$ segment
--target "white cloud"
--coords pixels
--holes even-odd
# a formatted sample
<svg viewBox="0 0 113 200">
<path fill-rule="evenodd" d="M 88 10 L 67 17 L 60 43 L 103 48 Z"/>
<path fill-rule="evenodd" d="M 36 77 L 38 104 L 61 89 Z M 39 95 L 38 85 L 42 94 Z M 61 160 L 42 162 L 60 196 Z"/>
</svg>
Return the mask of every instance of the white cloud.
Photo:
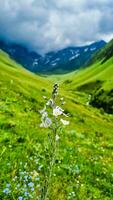
<svg viewBox="0 0 113 200">
<path fill-rule="evenodd" d="M 27 45 L 36 50 L 42 52 L 46 52 L 63 48 L 67 46 L 73 45 L 80 45 L 94 41 L 102 39 L 111 39 L 113 32 L 113 22 L 112 24 L 113 14 L 112 10 L 113 6 L 113 0 L 93 0 L 91 1 L 85 0 L 28 0 L 0 0 L 0 36 L 5 38 L 11 41 L 16 42 Z"/>
</svg>

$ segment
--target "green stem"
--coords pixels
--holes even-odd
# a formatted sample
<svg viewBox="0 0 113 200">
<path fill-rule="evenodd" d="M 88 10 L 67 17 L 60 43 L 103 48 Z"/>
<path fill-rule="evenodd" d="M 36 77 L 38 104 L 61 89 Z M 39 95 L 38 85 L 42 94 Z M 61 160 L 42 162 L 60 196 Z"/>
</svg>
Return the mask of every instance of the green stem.
<svg viewBox="0 0 113 200">
<path fill-rule="evenodd" d="M 2 155 L 3 155 L 7 148 L 5 146 L 0 156 L 0 161 L 2 159 Z"/>
<path fill-rule="evenodd" d="M 45 195 L 44 200 L 48 200 L 49 192 L 52 180 L 53 168 L 55 163 L 56 157 L 57 147 L 57 143 L 55 138 L 57 130 L 58 129 L 55 129 L 54 134 L 54 145 L 53 154 L 50 164 L 50 169 L 49 174 L 47 187 Z"/>
</svg>

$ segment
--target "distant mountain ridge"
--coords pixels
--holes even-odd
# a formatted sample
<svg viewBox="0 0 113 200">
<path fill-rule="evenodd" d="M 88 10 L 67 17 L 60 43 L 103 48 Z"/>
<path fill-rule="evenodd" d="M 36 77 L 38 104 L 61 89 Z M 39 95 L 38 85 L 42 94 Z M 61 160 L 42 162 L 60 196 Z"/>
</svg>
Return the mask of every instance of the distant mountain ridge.
<svg viewBox="0 0 113 200">
<path fill-rule="evenodd" d="M 25 47 L 21 45 L 17 44 L 13 44 L 7 43 L 2 40 L 0 40 L 0 49 L 1 49 L 8 53 L 12 59 L 13 59 L 17 62 L 22 65 L 29 70 L 36 73 L 63 73 L 72 71 L 80 68 L 81 67 L 86 65 L 91 58 L 93 54 L 99 50 L 106 45 L 106 42 L 102 40 L 91 44 L 92 45 L 88 45 L 80 47 L 69 47 L 58 51 L 52 52 L 47 53 L 43 56 L 35 52 L 31 51 Z"/>
</svg>

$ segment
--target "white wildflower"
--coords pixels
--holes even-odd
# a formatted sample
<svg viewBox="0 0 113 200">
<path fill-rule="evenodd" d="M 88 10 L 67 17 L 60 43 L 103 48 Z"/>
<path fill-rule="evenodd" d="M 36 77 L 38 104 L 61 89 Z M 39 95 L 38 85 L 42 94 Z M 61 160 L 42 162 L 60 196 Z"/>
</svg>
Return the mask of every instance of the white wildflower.
<svg viewBox="0 0 113 200">
<path fill-rule="evenodd" d="M 47 114 L 46 109 L 44 109 L 40 112 L 42 115 L 41 120 L 42 124 L 41 122 L 40 127 L 46 128 L 51 126 L 52 122 L 50 118 L 48 116 L 48 112 Z"/>
<path fill-rule="evenodd" d="M 62 105 L 66 104 L 65 100 L 63 103 L 62 101 Z"/>
<path fill-rule="evenodd" d="M 65 99 L 63 97 L 59 99 L 62 101 Z"/>
<path fill-rule="evenodd" d="M 52 123 L 52 120 L 50 118 L 46 118 L 46 125 L 47 123 L 49 127 Z"/>
<path fill-rule="evenodd" d="M 45 120 L 43 119 L 47 118 L 48 114 L 45 110 L 42 114 L 42 118 L 40 119 Z"/>
<path fill-rule="evenodd" d="M 57 133 L 55 137 L 55 138 L 57 142 L 60 138 L 58 134 Z"/>
<path fill-rule="evenodd" d="M 47 99 L 47 97 L 45 96 L 43 96 L 43 99 Z"/>
<path fill-rule="evenodd" d="M 53 110 L 53 116 L 57 116 L 56 117 L 63 114 L 64 110 L 58 106 L 56 106 Z"/>
<path fill-rule="evenodd" d="M 40 123 L 40 127 L 45 128 L 47 128 L 51 126 L 52 122 L 50 118 L 46 117 L 47 118 L 43 119 L 41 125 Z"/>
<path fill-rule="evenodd" d="M 53 106 L 53 100 L 51 99 L 49 99 L 46 104 L 48 106 Z"/>
<path fill-rule="evenodd" d="M 63 125 L 69 125 L 70 122 L 66 120 L 62 119 L 59 120 L 61 121 Z"/>
<path fill-rule="evenodd" d="M 43 108 L 43 109 L 38 112 L 41 114 L 45 113 L 46 109 L 46 107 Z"/>
</svg>

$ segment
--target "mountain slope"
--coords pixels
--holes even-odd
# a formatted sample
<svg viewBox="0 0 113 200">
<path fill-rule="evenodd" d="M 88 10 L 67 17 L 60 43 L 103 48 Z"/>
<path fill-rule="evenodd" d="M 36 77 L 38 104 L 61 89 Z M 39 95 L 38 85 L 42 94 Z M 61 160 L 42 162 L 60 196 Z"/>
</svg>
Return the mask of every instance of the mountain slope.
<svg viewBox="0 0 113 200">
<path fill-rule="evenodd" d="M 109 44 L 93 57 L 92 61 L 91 61 L 93 64 L 85 69 L 83 69 L 76 73 L 75 72 L 71 74 L 65 78 L 64 86 L 68 88 L 68 84 L 71 89 L 73 90 L 77 90 L 81 91 L 86 92 L 92 95 L 92 97 L 90 101 L 91 104 L 97 107 L 102 108 L 107 112 L 109 113 L 113 113 L 113 68 L 113 50 L 112 52 L 113 46 L 113 42 L 112 40 Z"/>
<path fill-rule="evenodd" d="M 50 83 L 49 81 L 45 81 L 45 79 L 44 78 L 33 74 L 25 69 L 20 65 L 19 65 L 14 61 L 5 53 L 1 51 L 0 52 L 0 69 L 1 77 L 2 81 L 9 81 L 9 85 L 10 84 L 16 88 L 13 89 L 17 89 L 18 91 L 19 87 L 30 94 L 31 92 L 31 88 L 29 88 L 29 85 L 36 89 L 36 91 L 39 87 L 40 89 L 39 91 L 43 90 L 45 88 L 45 84 L 48 89 Z M 18 85 L 18 88 L 15 87 Z"/>
<path fill-rule="evenodd" d="M 43 59 L 44 63 L 42 63 L 43 67 L 43 73 L 45 70 L 46 74 L 47 72 L 52 73 L 56 72 L 57 73 L 64 73 L 78 69 L 86 64 L 90 59 L 93 54 L 104 46 L 105 46 L 106 43 L 103 41 L 98 41 L 100 42 L 96 42 L 90 45 L 85 46 L 81 47 L 71 47 L 55 52 L 47 53 Z"/>
<path fill-rule="evenodd" d="M 79 69 L 82 66 L 86 65 L 86 64 L 90 59 L 92 55 L 104 46 L 107 44 L 103 41 L 96 42 L 90 45 L 88 45 L 81 47 L 71 47 L 54 52 L 50 52 L 42 56 L 35 52 L 33 52 L 21 45 L 14 44 L 10 44 L 3 41 L 0 41 L 0 48 L 8 53 L 12 59 L 16 60 L 16 61 L 24 66 L 24 67 L 33 72 L 46 73 L 64 73 L 69 72 L 73 70 Z"/>
<path fill-rule="evenodd" d="M 105 62 L 113 56 L 113 40 L 112 40 L 107 44 L 105 44 L 107 45 L 98 52 L 94 54 L 88 64 L 92 64 L 96 62 L 97 61 L 101 60 L 101 63 L 104 63 Z"/>
</svg>

